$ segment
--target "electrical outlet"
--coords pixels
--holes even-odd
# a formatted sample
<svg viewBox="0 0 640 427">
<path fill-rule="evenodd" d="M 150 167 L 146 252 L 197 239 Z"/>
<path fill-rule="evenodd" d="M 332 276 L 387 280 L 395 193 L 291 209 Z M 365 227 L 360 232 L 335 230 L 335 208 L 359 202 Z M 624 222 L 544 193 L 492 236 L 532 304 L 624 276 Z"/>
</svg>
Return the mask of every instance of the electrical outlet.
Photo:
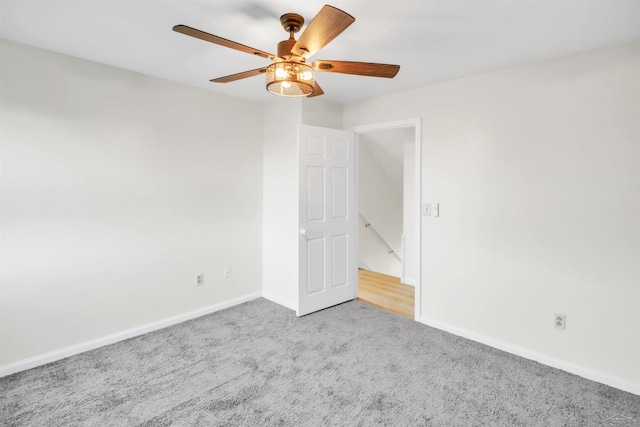
<svg viewBox="0 0 640 427">
<path fill-rule="evenodd" d="M 223 277 L 226 279 L 231 277 L 231 267 L 229 266 L 225 266 L 223 269 Z"/>
<path fill-rule="evenodd" d="M 555 315 L 554 313 L 554 327 L 558 329 L 565 330 L 566 328 L 566 317 L 564 314 L 560 314 L 556 313 Z"/>
<path fill-rule="evenodd" d="M 200 286 L 204 285 L 204 274 L 198 274 L 196 277 L 196 286 Z"/>
</svg>

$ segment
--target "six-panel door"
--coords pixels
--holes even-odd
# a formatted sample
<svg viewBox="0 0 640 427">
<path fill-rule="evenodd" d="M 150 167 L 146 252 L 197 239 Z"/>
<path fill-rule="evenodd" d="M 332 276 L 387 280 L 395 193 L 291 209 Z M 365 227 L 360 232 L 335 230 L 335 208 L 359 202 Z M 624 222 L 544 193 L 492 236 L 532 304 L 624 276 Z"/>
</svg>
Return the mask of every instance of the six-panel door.
<svg viewBox="0 0 640 427">
<path fill-rule="evenodd" d="M 299 282 L 297 315 L 301 316 L 319 310 L 353 299 L 356 294 L 355 234 L 356 220 L 354 213 L 355 203 L 354 138 L 352 132 L 300 125 L 298 142 L 299 162 L 299 223 L 300 229 L 299 252 Z"/>
</svg>

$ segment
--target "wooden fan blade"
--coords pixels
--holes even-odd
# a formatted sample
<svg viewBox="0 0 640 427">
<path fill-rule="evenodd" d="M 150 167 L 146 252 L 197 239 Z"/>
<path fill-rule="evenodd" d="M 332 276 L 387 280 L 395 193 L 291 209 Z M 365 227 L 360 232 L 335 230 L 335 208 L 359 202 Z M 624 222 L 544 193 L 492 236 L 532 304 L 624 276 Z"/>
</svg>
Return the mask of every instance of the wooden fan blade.
<svg viewBox="0 0 640 427">
<path fill-rule="evenodd" d="M 314 90 L 312 94 L 307 96 L 307 98 L 309 98 L 322 95 L 324 92 L 317 82 L 316 80 L 314 83 Z"/>
<path fill-rule="evenodd" d="M 265 73 L 266 71 L 266 67 L 262 67 L 264 68 L 260 68 L 243 72 L 230 75 L 210 80 L 211 82 L 220 83 L 226 83 L 246 78 Z"/>
<path fill-rule="evenodd" d="M 209 42 L 257 56 L 272 59 L 276 58 L 275 55 L 244 45 L 207 33 L 184 25 L 177 25 L 173 27 L 174 31 Z"/>
<path fill-rule="evenodd" d="M 389 78 L 393 78 L 398 72 L 400 68 L 399 65 L 372 63 L 344 61 L 323 60 L 313 61 L 312 65 L 315 70 L 323 72 L 330 72 L 368 76 Z"/>
<path fill-rule="evenodd" d="M 355 18 L 343 11 L 332 6 L 325 5 L 315 17 L 310 22 L 290 52 L 304 58 L 308 58 L 317 52 L 340 34 L 355 21 Z"/>
</svg>

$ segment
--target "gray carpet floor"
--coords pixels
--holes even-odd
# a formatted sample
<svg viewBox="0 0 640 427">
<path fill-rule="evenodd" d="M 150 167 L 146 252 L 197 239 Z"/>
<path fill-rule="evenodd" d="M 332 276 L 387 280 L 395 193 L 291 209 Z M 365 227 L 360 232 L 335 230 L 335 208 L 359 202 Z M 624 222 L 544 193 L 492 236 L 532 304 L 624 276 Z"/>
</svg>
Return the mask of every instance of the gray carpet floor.
<svg viewBox="0 0 640 427">
<path fill-rule="evenodd" d="M 573 426 L 640 425 L 640 397 L 615 389 L 414 322 L 354 300 L 298 319 L 292 311 L 263 299 L 257 299 L 207 316 L 0 379 L 0 425 L 5 426 L 431 426 Z"/>
</svg>

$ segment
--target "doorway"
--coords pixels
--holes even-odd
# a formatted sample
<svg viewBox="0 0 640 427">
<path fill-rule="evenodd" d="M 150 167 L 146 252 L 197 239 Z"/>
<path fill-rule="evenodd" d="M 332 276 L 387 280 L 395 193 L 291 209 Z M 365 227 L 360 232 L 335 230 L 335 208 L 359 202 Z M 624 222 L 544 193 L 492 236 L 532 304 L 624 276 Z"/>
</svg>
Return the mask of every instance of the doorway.
<svg viewBox="0 0 640 427">
<path fill-rule="evenodd" d="M 367 243 L 358 250 L 359 270 L 359 280 L 369 289 L 364 291 L 378 293 L 382 301 L 388 300 L 392 306 L 403 303 L 411 292 L 413 296 L 413 315 L 406 315 L 416 320 L 420 319 L 421 293 L 420 237 L 421 233 L 420 211 L 421 189 L 421 151 L 420 118 L 352 127 L 356 137 L 356 189 L 356 202 L 359 219 L 359 225 L 356 237 L 359 243 Z M 373 160 L 370 165 L 360 162 Z M 364 301 L 380 306 L 374 302 Z"/>
</svg>

